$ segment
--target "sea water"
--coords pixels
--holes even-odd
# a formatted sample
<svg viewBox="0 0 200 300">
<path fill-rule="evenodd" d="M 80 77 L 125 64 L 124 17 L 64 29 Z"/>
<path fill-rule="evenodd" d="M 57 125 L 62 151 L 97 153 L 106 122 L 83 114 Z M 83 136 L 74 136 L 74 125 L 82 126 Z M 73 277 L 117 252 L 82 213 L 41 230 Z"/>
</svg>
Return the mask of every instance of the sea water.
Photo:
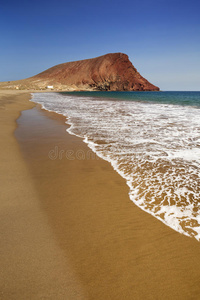
<svg viewBox="0 0 200 300">
<path fill-rule="evenodd" d="M 110 162 L 113 167 L 126 181 L 129 187 L 129 197 L 135 204 L 145 211 L 180 233 L 200 240 L 200 92 L 77 92 L 67 93 L 37 93 L 33 95 L 32 101 L 41 104 L 44 109 L 65 115 L 70 126 L 67 132 L 82 138 L 97 155 Z"/>
</svg>

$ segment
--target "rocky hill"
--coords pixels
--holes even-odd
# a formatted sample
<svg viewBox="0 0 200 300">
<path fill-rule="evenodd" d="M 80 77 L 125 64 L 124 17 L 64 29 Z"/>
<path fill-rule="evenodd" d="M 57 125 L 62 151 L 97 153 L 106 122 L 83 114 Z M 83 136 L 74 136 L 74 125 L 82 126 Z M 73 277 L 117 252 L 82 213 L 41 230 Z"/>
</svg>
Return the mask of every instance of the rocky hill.
<svg viewBox="0 0 200 300">
<path fill-rule="evenodd" d="M 89 90 L 112 91 L 157 91 L 160 89 L 155 86 L 142 77 L 130 61 L 127 55 L 122 53 L 111 53 L 96 58 L 64 63 L 55 66 L 35 76 L 22 80 L 7 83 L 8 88 L 14 87 L 20 89 L 45 89 L 49 88 L 55 90 Z"/>
</svg>

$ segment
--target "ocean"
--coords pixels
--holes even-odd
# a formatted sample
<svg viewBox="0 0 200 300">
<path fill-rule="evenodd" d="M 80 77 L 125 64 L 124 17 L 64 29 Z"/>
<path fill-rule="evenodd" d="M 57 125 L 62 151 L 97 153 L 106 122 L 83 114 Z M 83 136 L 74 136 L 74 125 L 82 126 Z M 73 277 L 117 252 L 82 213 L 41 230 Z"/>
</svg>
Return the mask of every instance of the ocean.
<svg viewBox="0 0 200 300">
<path fill-rule="evenodd" d="M 129 196 L 131 201 L 143 210 L 180 233 L 193 238 L 200 240 L 200 92 L 64 92 L 60 93 L 36 93 L 32 95 L 32 101 L 41 104 L 44 109 L 62 114 L 66 117 L 66 123 L 70 125 L 68 132 L 79 137 L 100 157 L 110 162 L 112 166 L 126 181 L 129 187 Z"/>
</svg>

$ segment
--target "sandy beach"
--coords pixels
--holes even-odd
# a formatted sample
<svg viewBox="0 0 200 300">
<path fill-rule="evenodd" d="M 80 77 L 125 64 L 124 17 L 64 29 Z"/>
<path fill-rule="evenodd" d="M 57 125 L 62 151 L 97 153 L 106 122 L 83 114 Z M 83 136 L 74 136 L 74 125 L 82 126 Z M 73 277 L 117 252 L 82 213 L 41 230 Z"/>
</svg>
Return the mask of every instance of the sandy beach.
<svg viewBox="0 0 200 300">
<path fill-rule="evenodd" d="M 182 235 L 176 232 L 140 209 L 131 202 L 128 195 L 128 187 L 123 179 L 113 169 L 109 163 L 96 157 L 81 139 L 70 135 L 66 131 L 65 117 L 45 111 L 30 101 L 30 93 L 17 91 L 0 91 L 0 115 L 1 125 L 0 129 L 1 153 L 1 178 L 0 225 L 1 229 L 0 270 L 1 281 L 0 288 L 0 299 L 87 299 L 200 299 L 200 244 L 195 240 Z"/>
</svg>

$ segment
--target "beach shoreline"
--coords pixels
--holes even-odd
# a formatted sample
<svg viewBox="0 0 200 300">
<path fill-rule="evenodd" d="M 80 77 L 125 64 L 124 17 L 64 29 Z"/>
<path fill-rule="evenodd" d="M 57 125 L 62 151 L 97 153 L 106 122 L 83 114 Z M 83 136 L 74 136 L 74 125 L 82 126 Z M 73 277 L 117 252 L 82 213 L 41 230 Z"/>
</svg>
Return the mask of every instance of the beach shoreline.
<svg viewBox="0 0 200 300">
<path fill-rule="evenodd" d="M 74 273 L 71 269 L 70 263 L 66 258 L 57 243 L 53 233 L 48 223 L 47 217 L 41 209 L 37 192 L 18 143 L 14 135 L 17 125 L 16 121 L 24 110 L 33 108 L 36 105 L 28 100 L 32 99 L 29 91 L 25 92 L 17 91 L 0 91 L 0 112 L 1 128 L 0 132 L 1 150 L 1 182 L 0 221 L 1 233 L 0 240 L 1 244 L 0 255 L 0 262 L 1 266 L 0 275 L 1 279 L 0 288 L 0 298 L 4 300 L 11 299 L 63 299 L 66 297 L 69 299 L 85 299 L 81 286 L 75 277 Z"/>
<path fill-rule="evenodd" d="M 199 279 L 200 273 L 200 250 L 199 243 L 172 230 L 134 205 L 129 199 L 128 188 L 124 179 L 114 171 L 109 163 L 91 155 L 90 149 L 81 139 L 66 132 L 66 118 L 54 113 L 43 110 L 39 106 L 29 101 L 31 94 L 14 91 L 1 93 L 0 98 L 4 97 L 4 101 L 1 106 L 2 125 L 1 130 L 3 171 L 2 175 L 3 197 L 1 219 L 3 228 L 8 228 L 3 232 L 2 267 L 3 284 L 2 289 L 2 299 L 41 299 L 45 298 L 50 299 L 198 299 L 200 295 Z M 15 183 L 12 178 L 15 172 L 19 173 Z M 19 244 L 19 236 L 22 240 L 21 244 L 25 246 L 26 252 Z M 15 221 L 11 227 L 10 220 L 11 216 Z M 12 190 L 8 189 L 12 183 Z M 27 222 L 31 224 L 27 229 Z M 15 121 L 18 117 L 17 126 Z M 16 249 L 15 253 L 11 249 Z"/>
</svg>

